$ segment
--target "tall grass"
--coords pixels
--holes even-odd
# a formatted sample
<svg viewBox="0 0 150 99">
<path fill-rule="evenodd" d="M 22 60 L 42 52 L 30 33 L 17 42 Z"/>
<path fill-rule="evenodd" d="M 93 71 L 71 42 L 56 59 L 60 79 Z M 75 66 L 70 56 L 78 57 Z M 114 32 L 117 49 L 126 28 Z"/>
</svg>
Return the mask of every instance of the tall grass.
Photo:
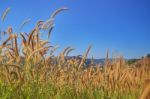
<svg viewBox="0 0 150 99">
<path fill-rule="evenodd" d="M 102 68 L 101 65 L 96 65 L 91 63 L 87 68 L 85 62 L 88 54 L 90 51 L 91 47 L 90 45 L 84 55 L 80 58 L 66 58 L 73 49 L 70 47 L 68 47 L 57 56 L 53 54 L 58 47 L 51 45 L 48 40 L 42 40 L 40 36 L 41 30 L 46 29 L 48 30 L 48 34 L 50 37 L 50 31 L 53 27 L 53 24 L 55 15 L 67 8 L 61 8 L 53 13 L 48 21 L 39 21 L 30 33 L 13 33 L 13 28 L 9 26 L 7 31 L 5 31 L 7 35 L 7 39 L 0 45 L 1 54 L 0 52 L 0 98 L 5 99 L 11 98 L 12 99 L 44 99 L 105 99 L 139 99 L 137 98 L 146 99 L 148 96 L 150 91 L 149 87 L 149 83 L 144 83 L 150 79 L 150 67 L 148 63 L 144 60 L 141 66 L 135 67 L 135 65 L 132 66 L 127 64 L 127 62 L 121 57 L 113 61 L 109 61 L 109 55 L 107 51 L 105 64 Z M 17 42 L 21 40 L 21 42 Z"/>
</svg>

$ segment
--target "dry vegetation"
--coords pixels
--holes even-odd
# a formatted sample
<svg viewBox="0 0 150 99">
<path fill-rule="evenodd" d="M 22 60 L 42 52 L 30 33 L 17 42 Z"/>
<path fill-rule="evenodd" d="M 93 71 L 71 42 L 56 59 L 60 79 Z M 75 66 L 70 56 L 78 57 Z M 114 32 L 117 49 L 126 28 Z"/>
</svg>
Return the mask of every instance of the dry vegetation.
<svg viewBox="0 0 150 99">
<path fill-rule="evenodd" d="M 106 56 L 105 66 L 101 69 L 99 64 L 95 66 L 91 61 L 91 65 L 85 68 L 85 61 L 90 50 L 91 45 L 87 50 L 83 57 L 79 60 L 75 58 L 70 59 L 66 59 L 66 57 L 73 49 L 70 47 L 68 47 L 57 56 L 53 54 L 57 48 L 56 46 L 52 46 L 47 40 L 42 40 L 40 37 L 40 32 L 44 29 L 48 30 L 49 37 L 53 28 L 53 24 L 55 15 L 60 12 L 67 9 L 65 8 L 61 8 L 54 12 L 50 18 L 46 21 L 41 21 L 37 22 L 36 27 L 29 33 L 14 33 L 13 28 L 9 26 L 7 30 L 2 33 L 7 37 L 2 43 L 1 41 L 0 50 L 0 98 L 5 99 L 10 98 L 19 99 L 17 98 L 40 99 L 50 99 L 48 98 L 57 99 L 149 99 L 150 93 L 150 67 L 149 60 L 145 58 L 140 63 L 137 67 L 136 64 L 128 65 L 126 61 L 121 57 L 110 62 L 108 58 L 108 52 Z M 7 9 L 2 18 L 3 22 L 9 9 Z"/>
</svg>

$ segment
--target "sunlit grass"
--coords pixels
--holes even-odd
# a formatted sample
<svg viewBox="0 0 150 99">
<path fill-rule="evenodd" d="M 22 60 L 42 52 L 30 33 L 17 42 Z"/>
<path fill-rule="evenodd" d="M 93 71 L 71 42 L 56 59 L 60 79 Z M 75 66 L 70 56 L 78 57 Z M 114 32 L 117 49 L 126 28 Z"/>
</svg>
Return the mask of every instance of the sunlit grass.
<svg viewBox="0 0 150 99">
<path fill-rule="evenodd" d="M 143 98 L 148 97 L 150 90 L 144 88 L 149 87 L 150 71 L 150 67 L 149 60 L 146 58 L 143 59 L 141 63 L 138 67 L 134 64 L 130 65 L 121 57 L 116 59 L 111 62 L 109 59 L 109 55 L 107 51 L 106 60 L 104 66 L 98 65 L 93 64 L 91 59 L 91 63 L 86 68 L 86 59 L 89 53 L 92 46 L 88 47 L 86 52 L 82 56 L 78 56 L 75 58 L 66 58 L 73 49 L 70 47 L 68 47 L 57 56 L 54 55 L 55 49 L 56 51 L 58 47 L 52 45 L 46 40 L 42 40 L 40 36 L 40 32 L 45 28 L 48 32 L 49 37 L 51 32 L 53 28 L 53 24 L 55 15 L 62 11 L 67 9 L 65 7 L 54 12 L 48 21 L 39 21 L 30 33 L 14 33 L 13 28 L 9 26 L 9 28 L 5 31 L 5 35 L 8 37 L 1 43 L 0 48 L 1 55 L 0 56 L 0 98 L 5 99 L 9 99 L 7 98 L 14 99 L 137 99 L 141 97 Z"/>
</svg>

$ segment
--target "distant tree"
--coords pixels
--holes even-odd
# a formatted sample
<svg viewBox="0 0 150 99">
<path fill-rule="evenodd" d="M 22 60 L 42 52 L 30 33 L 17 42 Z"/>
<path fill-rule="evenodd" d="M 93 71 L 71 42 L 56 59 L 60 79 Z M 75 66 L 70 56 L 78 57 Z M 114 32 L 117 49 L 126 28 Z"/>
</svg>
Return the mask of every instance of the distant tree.
<svg viewBox="0 0 150 99">
<path fill-rule="evenodd" d="M 150 54 L 147 54 L 147 57 L 150 58 Z"/>
<path fill-rule="evenodd" d="M 139 60 L 137 59 L 131 59 L 129 60 L 128 61 L 129 66 L 130 65 L 135 63 Z"/>
</svg>

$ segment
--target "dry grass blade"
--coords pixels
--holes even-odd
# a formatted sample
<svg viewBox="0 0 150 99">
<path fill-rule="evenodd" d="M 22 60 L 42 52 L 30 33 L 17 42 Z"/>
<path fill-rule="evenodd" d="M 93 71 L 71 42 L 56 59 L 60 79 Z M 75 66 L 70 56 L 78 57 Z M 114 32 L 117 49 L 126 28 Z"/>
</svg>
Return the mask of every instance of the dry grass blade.
<svg viewBox="0 0 150 99">
<path fill-rule="evenodd" d="M 7 8 L 3 14 L 2 17 L 1 21 L 2 19 L 2 23 L 5 19 L 10 10 L 10 8 Z"/>
</svg>

